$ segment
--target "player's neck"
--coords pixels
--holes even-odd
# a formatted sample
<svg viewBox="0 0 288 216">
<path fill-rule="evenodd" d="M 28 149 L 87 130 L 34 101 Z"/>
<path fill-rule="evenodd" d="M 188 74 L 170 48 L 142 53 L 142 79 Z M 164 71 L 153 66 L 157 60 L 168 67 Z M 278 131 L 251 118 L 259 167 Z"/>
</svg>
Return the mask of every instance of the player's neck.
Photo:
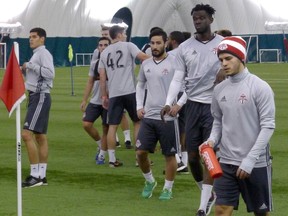
<svg viewBox="0 0 288 216">
<path fill-rule="evenodd" d="M 161 61 L 165 59 L 168 55 L 165 51 L 161 56 L 157 57 L 153 56 L 154 61 L 160 62 Z"/>
<path fill-rule="evenodd" d="M 199 41 L 208 41 L 212 40 L 215 36 L 215 34 L 210 31 L 209 32 L 201 33 L 197 33 L 195 34 L 195 38 Z"/>
</svg>

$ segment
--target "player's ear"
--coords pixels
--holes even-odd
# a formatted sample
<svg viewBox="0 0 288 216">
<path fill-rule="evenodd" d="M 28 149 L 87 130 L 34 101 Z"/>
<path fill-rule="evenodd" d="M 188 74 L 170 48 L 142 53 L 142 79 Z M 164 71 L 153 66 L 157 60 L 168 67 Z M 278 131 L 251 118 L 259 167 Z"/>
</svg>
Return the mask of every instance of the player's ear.
<svg viewBox="0 0 288 216">
<path fill-rule="evenodd" d="M 214 20 L 214 19 L 211 15 L 210 20 L 212 24 Z"/>
</svg>

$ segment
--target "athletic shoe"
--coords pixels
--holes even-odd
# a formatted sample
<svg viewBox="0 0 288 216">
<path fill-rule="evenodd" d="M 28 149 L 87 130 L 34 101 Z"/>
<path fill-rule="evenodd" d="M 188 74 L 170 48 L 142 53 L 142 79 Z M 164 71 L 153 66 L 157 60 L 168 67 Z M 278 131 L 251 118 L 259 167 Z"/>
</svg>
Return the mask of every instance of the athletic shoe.
<svg viewBox="0 0 288 216">
<path fill-rule="evenodd" d="M 131 143 L 132 142 L 128 140 L 126 141 L 125 142 L 126 149 L 132 149 L 133 148 Z"/>
<path fill-rule="evenodd" d="M 177 172 L 182 170 L 186 168 L 186 167 L 182 161 L 181 162 L 177 164 Z"/>
<path fill-rule="evenodd" d="M 185 165 L 185 168 L 179 171 L 177 171 L 177 174 L 189 174 L 188 166 L 187 168 Z"/>
<path fill-rule="evenodd" d="M 172 190 L 164 189 L 163 190 L 160 196 L 159 197 L 160 200 L 168 200 L 172 199 Z"/>
<path fill-rule="evenodd" d="M 45 177 L 41 179 L 42 183 L 43 186 L 47 186 L 48 185 L 47 178 Z"/>
<path fill-rule="evenodd" d="M 105 164 L 105 159 L 103 157 L 99 157 L 99 155 L 96 160 L 96 164 L 99 165 L 101 165 Z"/>
<path fill-rule="evenodd" d="M 30 175 L 30 176 L 27 177 L 23 183 L 22 181 L 22 187 L 25 188 L 39 186 L 41 186 L 43 183 L 40 178 L 37 178 Z"/>
<path fill-rule="evenodd" d="M 201 210 L 201 209 L 197 211 L 196 216 L 206 216 L 206 212 L 205 214 L 204 210 Z"/>
<path fill-rule="evenodd" d="M 96 162 L 97 161 L 99 156 L 99 152 L 97 152 L 95 158 Z"/>
<path fill-rule="evenodd" d="M 207 204 L 206 211 L 206 215 L 209 215 L 213 206 L 214 205 L 216 200 L 216 196 L 215 192 L 212 192 L 211 194 L 211 198 L 210 196 L 209 200 Z"/>
<path fill-rule="evenodd" d="M 115 162 L 109 162 L 109 167 L 114 168 L 119 167 L 124 165 L 122 164 L 124 163 L 120 162 L 117 158 Z"/>
<path fill-rule="evenodd" d="M 155 181 L 151 183 L 150 183 L 146 181 L 145 180 L 145 185 L 144 187 L 141 196 L 142 194 L 142 197 L 147 199 L 151 197 L 152 197 L 153 190 L 154 190 L 157 185 L 157 182 Z"/>
<path fill-rule="evenodd" d="M 121 145 L 119 141 L 117 143 L 116 141 L 116 146 L 117 148 L 121 147 Z"/>
</svg>

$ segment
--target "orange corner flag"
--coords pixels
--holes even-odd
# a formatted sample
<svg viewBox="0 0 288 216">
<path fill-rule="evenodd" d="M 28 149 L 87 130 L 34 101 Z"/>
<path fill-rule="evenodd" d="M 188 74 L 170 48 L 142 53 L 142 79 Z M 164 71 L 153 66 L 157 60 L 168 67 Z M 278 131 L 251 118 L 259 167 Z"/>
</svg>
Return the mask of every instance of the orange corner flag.
<svg viewBox="0 0 288 216">
<path fill-rule="evenodd" d="M 10 117 L 14 110 L 26 97 L 25 94 L 25 88 L 24 81 L 17 58 L 16 57 L 14 49 L 14 45 L 11 50 L 11 51 L 7 66 L 6 71 L 3 78 L 1 87 L 0 88 L 0 97 L 1 99 L 4 103 L 9 113 Z"/>
</svg>

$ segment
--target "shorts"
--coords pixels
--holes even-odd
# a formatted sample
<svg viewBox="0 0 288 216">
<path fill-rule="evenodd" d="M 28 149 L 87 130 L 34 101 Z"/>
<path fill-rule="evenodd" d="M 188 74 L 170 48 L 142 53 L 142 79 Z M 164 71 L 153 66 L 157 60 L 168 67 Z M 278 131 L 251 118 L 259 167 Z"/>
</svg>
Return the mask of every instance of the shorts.
<svg viewBox="0 0 288 216">
<path fill-rule="evenodd" d="M 33 133 L 45 134 L 47 133 L 48 127 L 49 116 L 51 105 L 51 97 L 49 93 L 41 93 L 37 92 L 37 93 L 29 91 L 29 94 L 28 99 L 29 99 L 27 112 L 24 123 L 23 129 L 25 129 L 35 132 Z"/>
<path fill-rule="evenodd" d="M 186 105 L 185 111 L 186 121 L 185 127 L 186 139 L 186 147 L 188 152 L 199 152 L 198 147 L 205 141 L 209 138 L 212 129 L 213 121 L 213 117 L 210 109 L 211 105 L 187 100 Z"/>
<path fill-rule="evenodd" d="M 119 125 L 121 121 L 123 114 L 124 108 L 127 111 L 130 117 L 133 122 L 137 122 L 140 121 L 137 115 L 136 104 L 136 93 L 133 93 L 131 94 L 120 96 L 109 98 L 108 115 L 108 124 L 111 125 Z"/>
<path fill-rule="evenodd" d="M 272 169 L 271 165 L 266 167 L 258 168 L 254 168 L 250 176 L 246 180 L 241 180 L 236 177 L 236 173 L 238 166 L 220 163 L 221 167 L 223 171 L 223 176 L 214 180 L 214 188 L 217 197 L 216 201 L 216 205 L 222 205 L 233 206 L 236 211 L 238 208 L 239 203 L 239 199 L 240 193 L 243 198 L 246 204 L 247 212 L 265 213 L 266 212 L 272 211 L 272 189 L 271 179 Z"/>
<path fill-rule="evenodd" d="M 162 150 L 162 154 L 166 156 L 170 156 L 175 155 L 178 151 L 180 143 L 179 140 L 178 124 L 176 120 L 174 121 L 167 121 L 165 124 L 162 120 L 158 120 L 145 118 L 141 120 L 138 135 L 136 142 L 136 150 L 144 150 L 154 154 L 154 151 L 158 141 L 159 141 Z"/>
<path fill-rule="evenodd" d="M 107 110 L 102 107 L 104 106 L 100 105 L 94 104 L 93 103 L 89 103 L 83 115 L 82 121 L 90 122 L 94 123 L 99 117 L 100 115 L 102 120 L 102 125 L 107 125 Z"/>
</svg>

